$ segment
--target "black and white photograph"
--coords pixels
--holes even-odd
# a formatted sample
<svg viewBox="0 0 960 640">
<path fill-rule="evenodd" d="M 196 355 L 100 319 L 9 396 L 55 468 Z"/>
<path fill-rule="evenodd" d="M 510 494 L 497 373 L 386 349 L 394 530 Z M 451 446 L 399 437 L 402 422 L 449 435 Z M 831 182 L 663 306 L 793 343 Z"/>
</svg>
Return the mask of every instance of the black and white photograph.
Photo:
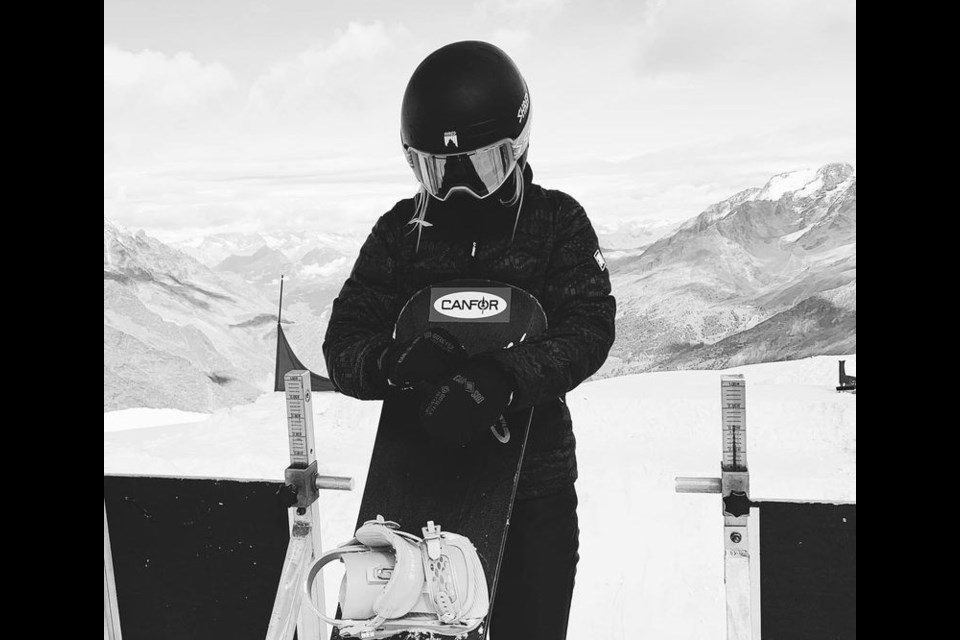
<svg viewBox="0 0 960 640">
<path fill-rule="evenodd" d="M 103 60 L 104 454 L 104 640 L 640 640 L 852 640 L 856 638 L 856 1 L 852 0 L 479 0 L 473 2 L 280 0 L 105 0 Z"/>
</svg>

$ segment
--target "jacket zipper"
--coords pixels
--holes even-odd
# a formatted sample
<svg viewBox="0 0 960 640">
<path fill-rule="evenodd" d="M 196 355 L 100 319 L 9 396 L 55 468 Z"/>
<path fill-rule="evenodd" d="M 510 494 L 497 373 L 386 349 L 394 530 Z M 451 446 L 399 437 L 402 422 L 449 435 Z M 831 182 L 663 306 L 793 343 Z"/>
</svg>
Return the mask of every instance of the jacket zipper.
<svg viewBox="0 0 960 640">
<path fill-rule="evenodd" d="M 470 266 L 469 270 L 471 277 L 476 277 L 477 269 L 476 265 L 476 261 L 477 241 L 474 240 L 472 243 L 472 248 L 471 248 L 469 264 Z"/>
</svg>

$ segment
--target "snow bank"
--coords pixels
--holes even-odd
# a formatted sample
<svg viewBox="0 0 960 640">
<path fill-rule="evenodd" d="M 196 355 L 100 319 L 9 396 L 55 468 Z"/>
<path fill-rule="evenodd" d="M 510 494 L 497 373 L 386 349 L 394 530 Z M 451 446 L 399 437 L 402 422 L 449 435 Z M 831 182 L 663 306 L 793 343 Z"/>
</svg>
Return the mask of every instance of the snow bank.
<svg viewBox="0 0 960 640">
<path fill-rule="evenodd" d="M 210 418 L 211 414 L 184 411 L 175 409 L 134 408 L 107 412 L 104 413 L 104 432 L 108 432 L 199 422 Z"/>
</svg>

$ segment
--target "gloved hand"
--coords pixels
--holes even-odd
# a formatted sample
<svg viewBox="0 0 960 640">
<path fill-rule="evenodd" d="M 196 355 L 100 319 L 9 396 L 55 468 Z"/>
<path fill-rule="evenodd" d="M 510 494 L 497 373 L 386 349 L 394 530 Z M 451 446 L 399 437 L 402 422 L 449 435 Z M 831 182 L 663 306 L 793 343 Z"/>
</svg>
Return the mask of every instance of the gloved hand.
<svg viewBox="0 0 960 640">
<path fill-rule="evenodd" d="M 435 379 L 448 374 L 459 364 L 467 359 L 467 353 L 457 338 L 442 328 L 431 328 L 410 340 L 402 342 L 395 342 L 384 350 L 378 360 L 378 367 L 391 385 L 405 387 L 420 380 Z"/>
<path fill-rule="evenodd" d="M 446 442 L 463 446 L 496 424 L 512 398 L 514 387 L 513 379 L 490 361 L 471 359 L 458 368 L 454 374 L 437 381 L 423 381 L 415 385 L 421 400 L 419 415 L 422 428 L 430 435 Z"/>
</svg>

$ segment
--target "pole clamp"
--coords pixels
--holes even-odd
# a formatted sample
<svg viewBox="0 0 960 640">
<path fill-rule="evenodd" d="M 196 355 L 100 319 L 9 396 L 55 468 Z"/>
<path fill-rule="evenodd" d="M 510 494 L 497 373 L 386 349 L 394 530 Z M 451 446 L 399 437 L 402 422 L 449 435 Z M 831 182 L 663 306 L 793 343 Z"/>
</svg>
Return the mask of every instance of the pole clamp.
<svg viewBox="0 0 960 640">
<path fill-rule="evenodd" d="M 288 467 L 285 471 L 285 483 L 296 491 L 296 502 L 294 506 L 298 508 L 306 508 L 312 505 L 319 497 L 319 491 L 317 487 L 318 466 L 317 461 L 315 461 L 305 468 L 299 468 L 292 466 Z"/>
</svg>

